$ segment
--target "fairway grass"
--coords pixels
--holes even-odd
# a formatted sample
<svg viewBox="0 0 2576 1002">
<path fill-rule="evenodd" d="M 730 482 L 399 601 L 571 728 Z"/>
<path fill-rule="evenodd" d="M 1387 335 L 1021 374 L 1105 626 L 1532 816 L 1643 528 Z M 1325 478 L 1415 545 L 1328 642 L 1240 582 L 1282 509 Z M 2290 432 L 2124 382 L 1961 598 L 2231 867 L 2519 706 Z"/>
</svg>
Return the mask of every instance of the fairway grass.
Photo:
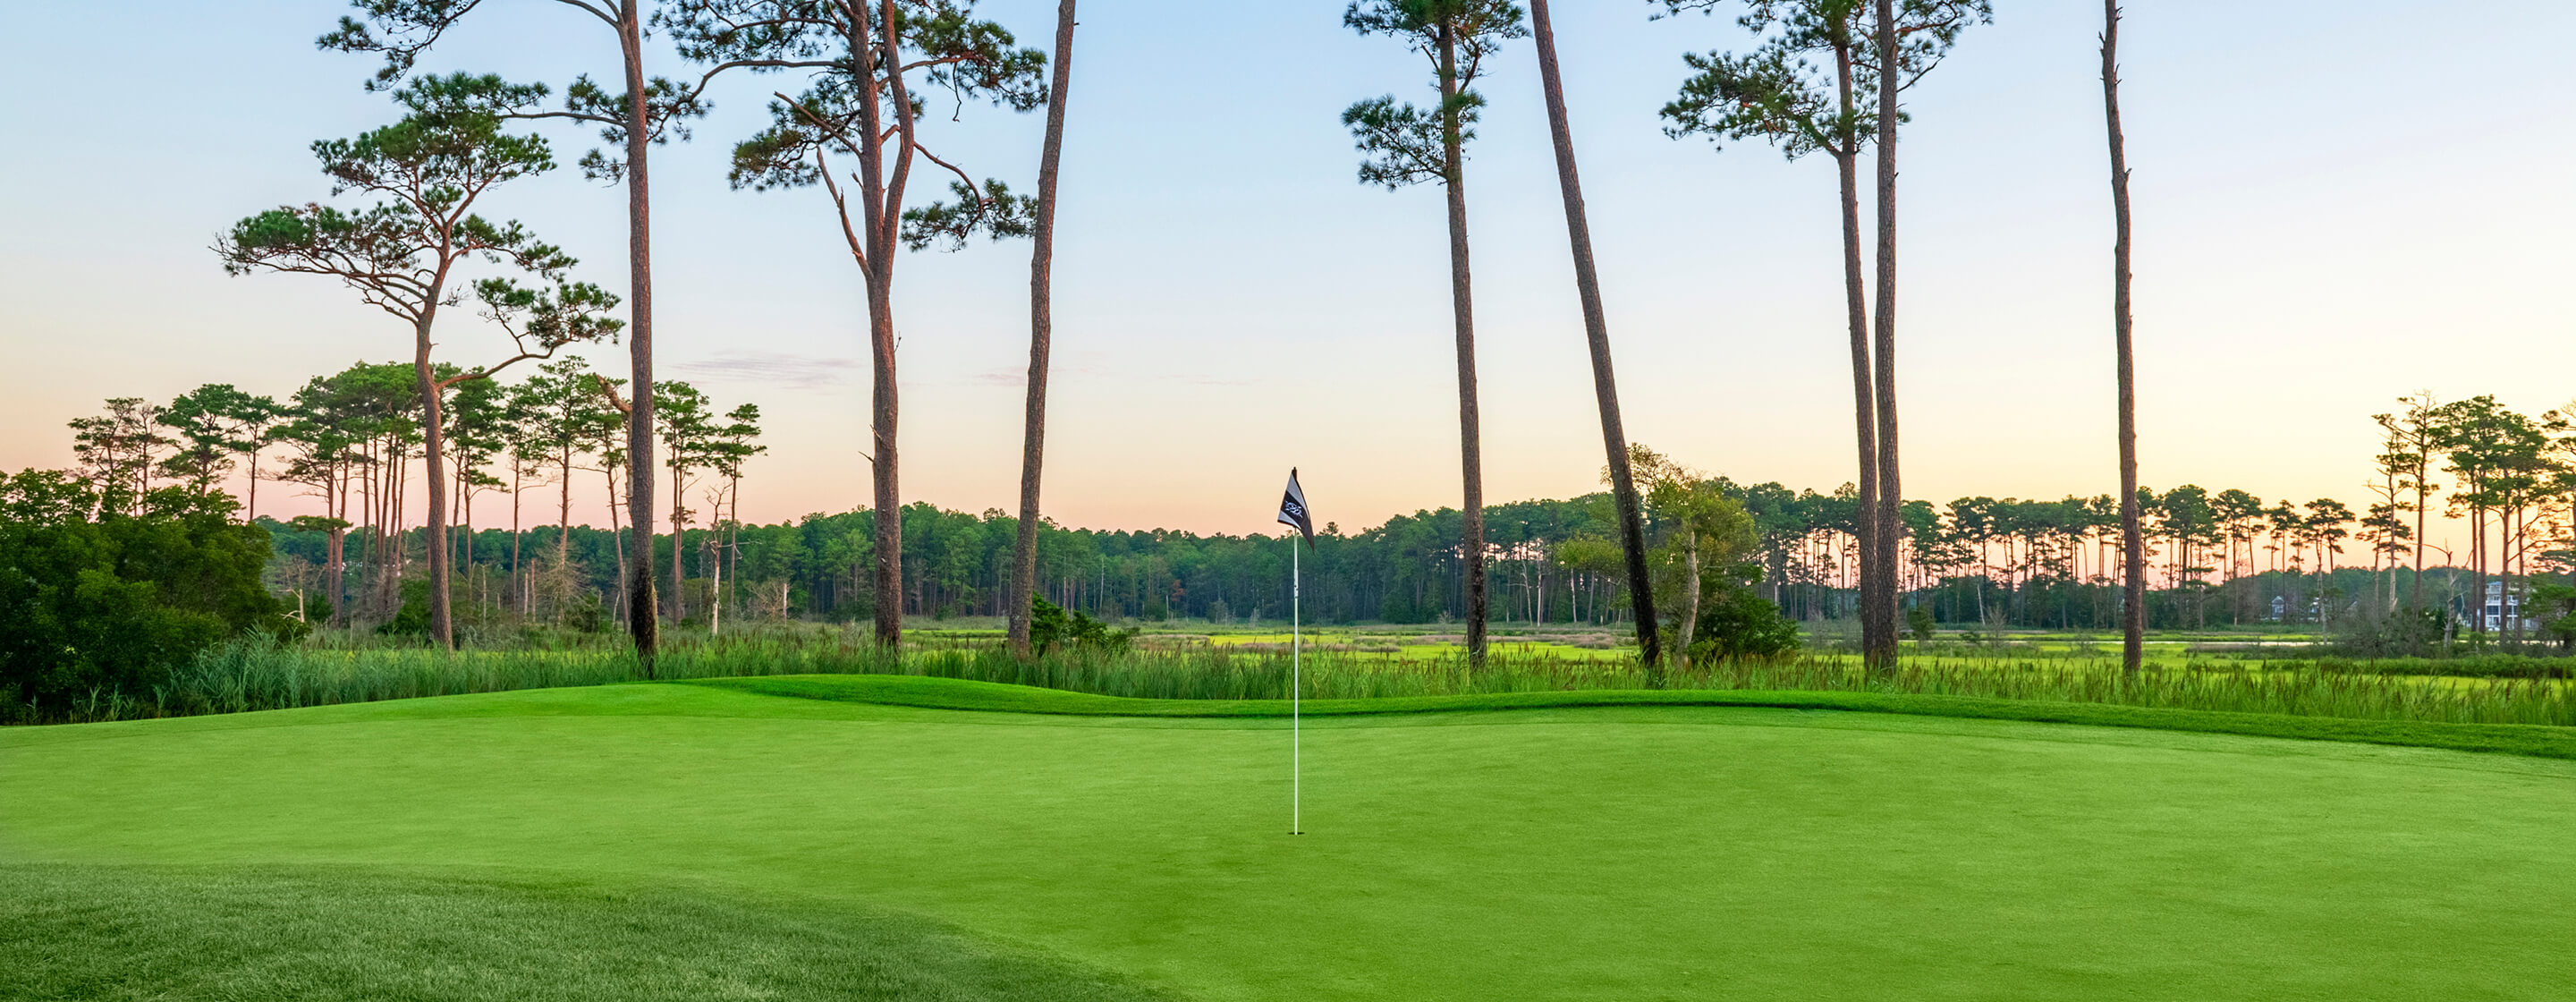
<svg viewBox="0 0 2576 1002">
<path fill-rule="evenodd" d="M 579 887 L 577 903 L 529 905 L 501 959 L 610 949 L 617 910 L 741 909 L 746 931 L 777 914 L 814 924 L 907 913 L 1036 965 L 1063 961 L 1205 999 L 2561 999 L 2576 996 L 2564 916 L 2576 913 L 2576 763 L 2517 755 L 2012 720 L 1716 705 L 1551 706 L 1496 712 L 1325 715 L 1305 721 L 1305 836 L 1287 835 L 1287 722 L 1269 718 L 1001 712 L 1025 690 L 897 677 L 920 702 L 985 703 L 978 711 L 774 694 L 731 684 L 612 685 L 160 720 L 0 730 L 0 861 L 40 882 L 73 872 L 114 874 L 127 897 L 185 900 L 151 874 L 177 866 L 184 882 L 323 872 Z M 149 902 L 126 907 L 139 925 L 182 919 Z"/>
<path fill-rule="evenodd" d="M 362 868 L 177 868 L 0 865 L 0 999 L 427 999 L 514 1002 L 747 999 L 853 1002 L 1123 1002 L 1164 997 L 1089 970 L 1024 954 L 911 917 L 857 908 L 786 907 L 669 890 L 611 891 L 568 880 L 512 876 L 442 877 Z"/>
</svg>

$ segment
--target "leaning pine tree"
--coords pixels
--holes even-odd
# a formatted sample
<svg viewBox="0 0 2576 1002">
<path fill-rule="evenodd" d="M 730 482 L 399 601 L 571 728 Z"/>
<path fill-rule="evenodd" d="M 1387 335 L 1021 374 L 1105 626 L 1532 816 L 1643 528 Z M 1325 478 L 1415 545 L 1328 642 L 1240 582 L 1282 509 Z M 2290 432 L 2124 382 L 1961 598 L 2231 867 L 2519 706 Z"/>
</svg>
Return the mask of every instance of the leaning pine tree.
<svg viewBox="0 0 2576 1002">
<path fill-rule="evenodd" d="M 1530 11 L 1574 265 L 1577 289 L 1586 329 L 1607 456 L 1607 474 L 1612 486 L 1625 565 L 1647 683 L 1660 688 L 1663 678 L 1659 632 L 1644 541 L 1641 504 L 1630 467 L 1630 455 L 1620 417 L 1605 316 L 1593 255 L 1546 0 L 1531 0 Z"/>
<path fill-rule="evenodd" d="M 897 244 L 917 250 L 937 241 L 958 248 L 977 232 L 999 238 L 1029 235 L 1031 199 L 1012 195 L 999 180 L 976 180 L 926 147 L 917 127 L 927 108 L 913 90 L 916 76 L 927 89 L 1028 112 L 1046 103 L 1044 52 L 1015 47 L 1012 34 L 994 22 L 975 19 L 972 0 L 880 0 L 875 4 L 802 0 L 683 0 L 667 20 L 684 55 L 706 63 L 809 72 L 809 86 L 797 96 L 774 92 L 771 126 L 735 147 L 729 180 L 736 186 L 757 189 L 820 186 L 830 198 L 840 230 L 865 282 L 873 374 L 874 591 L 876 638 L 882 645 L 900 643 L 902 626 L 901 527 L 897 445 L 896 342 L 892 292 Z M 918 158 L 955 176 L 948 186 L 958 201 L 905 209 L 907 185 Z"/>
<path fill-rule="evenodd" d="M 1470 666 L 1482 668 L 1486 657 L 1488 606 L 1481 478 L 1481 447 L 1465 196 L 1463 190 L 1463 149 L 1485 99 L 1471 88 L 1484 62 L 1506 40 L 1527 36 L 1521 9 L 1507 0 L 1357 0 L 1346 10 L 1344 24 L 1363 35 L 1376 34 L 1400 38 L 1429 59 L 1441 100 L 1428 111 L 1389 95 L 1353 103 L 1341 116 L 1361 152 L 1370 157 L 1359 166 L 1359 180 L 1393 190 L 1427 181 L 1440 184 L 1446 193 L 1453 322 L 1456 345 L 1463 492 L 1462 573 L 1467 608 L 1466 639 Z"/>
<path fill-rule="evenodd" d="M 417 79 L 393 94 L 408 113 L 397 123 L 350 139 L 319 141 L 312 147 L 339 194 L 360 191 L 386 199 L 351 212 L 317 203 L 273 209 L 241 220 L 215 246 L 230 274 L 264 271 L 329 275 L 410 327 L 426 477 L 426 544 L 431 639 L 442 647 L 453 646 L 447 547 L 446 447 L 441 395 L 460 382 L 485 378 L 518 361 L 548 357 L 566 344 L 609 338 L 621 325 L 603 315 L 617 299 L 593 285 L 563 280 L 574 259 L 537 240 L 516 222 L 496 224 L 472 213 L 473 202 L 495 185 L 548 170 L 555 165 L 544 139 L 504 132 L 507 119 L 543 92 L 494 77 L 458 75 Z M 474 257 L 555 283 L 552 290 L 525 288 L 509 277 L 487 277 L 472 283 L 490 318 L 502 324 L 517 343 L 517 352 L 493 365 L 442 373 L 432 358 L 432 331 L 441 307 L 454 303 L 463 281 L 456 269 Z"/>
<path fill-rule="evenodd" d="M 1046 400 L 1052 339 L 1052 262 L 1058 172 L 1069 87 L 1077 0 L 1060 0 L 1046 123 L 1031 230 L 1033 245 L 1031 271 L 1031 350 L 1025 393 L 1023 462 L 1019 518 L 1015 537 L 1007 637 L 1012 650 L 1023 657 L 1032 654 L 1032 635 L 1037 589 L 1037 550 L 1041 523 L 1040 492 L 1044 451 Z"/>
</svg>

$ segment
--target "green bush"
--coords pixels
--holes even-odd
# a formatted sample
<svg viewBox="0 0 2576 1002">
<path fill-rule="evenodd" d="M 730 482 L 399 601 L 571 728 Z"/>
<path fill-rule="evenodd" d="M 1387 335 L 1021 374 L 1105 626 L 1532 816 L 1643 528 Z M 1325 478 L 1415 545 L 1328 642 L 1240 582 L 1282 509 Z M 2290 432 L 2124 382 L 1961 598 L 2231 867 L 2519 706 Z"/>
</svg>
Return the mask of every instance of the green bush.
<svg viewBox="0 0 2576 1002">
<path fill-rule="evenodd" d="M 1730 583 L 1705 594 L 1694 636 L 1693 657 L 1726 659 L 1779 657 L 1797 650 L 1802 640 L 1797 623 L 1781 613 L 1775 604 L 1759 596 L 1751 587 Z"/>
<path fill-rule="evenodd" d="M 1031 626 L 1031 644 L 1036 653 L 1043 655 L 1058 646 L 1085 648 L 1110 653 L 1125 653 L 1136 631 L 1113 631 L 1105 624 L 1080 611 L 1069 611 L 1042 598 L 1033 599 Z"/>
<path fill-rule="evenodd" d="M 146 691 L 201 649 L 255 629 L 292 639 L 305 629 L 260 582 L 271 544 L 264 528 L 232 522 L 233 501 L 226 495 L 170 488 L 135 497 L 126 492 L 98 492 L 76 477 L 57 471 L 30 470 L 0 478 L 0 701 L 38 717 L 63 715 L 82 697 Z"/>
</svg>

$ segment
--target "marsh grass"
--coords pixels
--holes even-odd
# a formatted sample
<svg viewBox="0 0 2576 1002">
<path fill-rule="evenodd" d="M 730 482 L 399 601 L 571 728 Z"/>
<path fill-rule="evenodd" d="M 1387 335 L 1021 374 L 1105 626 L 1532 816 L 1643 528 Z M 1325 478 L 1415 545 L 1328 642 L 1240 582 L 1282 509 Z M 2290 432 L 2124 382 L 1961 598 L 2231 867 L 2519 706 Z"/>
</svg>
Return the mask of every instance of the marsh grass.
<svg viewBox="0 0 2576 1002">
<path fill-rule="evenodd" d="M 2576 725 L 2576 687 L 2543 667 L 2497 661 L 2482 672 L 2412 674 L 2403 663 L 2199 658 L 2153 663 L 2135 675 L 2121 672 L 2116 661 L 2072 654 L 2045 655 L 1938 652 L 1909 656 L 1892 676 L 1870 677 L 1854 659 L 1826 653 L 1700 665 L 1672 670 L 1667 686 L 1691 689 L 1882 692 L 2402 721 Z M 1169 699 L 1278 699 L 1290 695 L 1289 655 L 1257 644 L 1149 646 L 1120 652 L 1080 649 L 1021 660 L 982 636 L 931 636 L 910 641 L 899 651 L 879 647 L 860 632 L 807 630 L 682 639 L 669 647 L 655 665 L 654 679 L 813 674 L 895 674 L 986 681 L 1116 696 Z M 415 648 L 338 648 L 253 638 L 207 650 L 147 693 L 98 693 L 75 708 L 69 720 L 98 720 L 237 712 L 407 698 L 643 681 L 646 674 L 632 654 L 603 645 L 553 649 L 477 650 L 446 654 Z M 1643 672 L 1625 660 L 1499 650 L 1476 672 L 1454 648 L 1407 648 L 1394 656 L 1359 645 L 1332 645 L 1303 656 L 1303 695 L 1313 699 L 1647 688 Z"/>
</svg>

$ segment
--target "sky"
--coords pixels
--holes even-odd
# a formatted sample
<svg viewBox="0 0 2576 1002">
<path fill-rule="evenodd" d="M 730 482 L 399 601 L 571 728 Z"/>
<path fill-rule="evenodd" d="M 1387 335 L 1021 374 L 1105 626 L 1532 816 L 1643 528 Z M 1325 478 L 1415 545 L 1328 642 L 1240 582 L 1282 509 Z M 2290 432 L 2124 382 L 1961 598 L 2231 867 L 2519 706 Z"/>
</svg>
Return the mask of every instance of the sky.
<svg viewBox="0 0 2576 1002">
<path fill-rule="evenodd" d="M 2418 389 L 2447 399 L 2483 393 L 2535 413 L 2575 398 L 2576 316 L 2566 312 L 2576 81 L 2506 39 L 2576 34 L 2576 4 L 2491 0 L 2474 17 L 2393 1 L 2133 4 L 2122 30 L 2122 107 L 2133 177 L 2141 480 L 2360 503 L 2377 441 L 2370 416 Z M 1456 405 L 1441 194 L 1361 186 L 1340 109 L 1364 97 L 1429 93 L 1418 56 L 1340 26 L 1340 2 L 1091 1 L 1080 22 L 1062 171 L 1045 511 L 1071 527 L 1266 532 L 1287 468 L 1297 466 L 1318 518 L 1351 529 L 1459 501 Z M 209 3 L 34 5 L 0 39 L 0 320 L 0 470 L 70 463 L 68 422 L 114 395 L 165 399 L 210 381 L 283 397 L 313 374 L 408 356 L 409 328 L 311 276 L 225 277 L 209 244 L 236 218 L 329 194 L 307 145 L 390 122 L 391 104 L 360 89 L 374 61 L 312 46 L 346 7 L 335 0 Z M 2107 177 L 2095 5 L 1998 1 L 1994 23 L 1969 29 L 1948 61 L 1909 93 L 1899 156 L 1898 386 L 1907 497 L 2053 497 L 2115 492 Z M 1629 437 L 1713 474 L 1827 490 L 1854 478 L 1832 163 L 1663 135 L 1657 112 L 1685 75 L 1681 53 L 1746 46 L 1730 17 L 1651 20 L 1644 0 L 1559 0 L 1557 33 Z M 758 403 L 770 452 L 749 466 L 742 513 L 762 522 L 863 506 L 868 498 L 866 319 L 860 280 L 821 192 L 730 190 L 724 160 L 793 78 L 742 76 L 717 83 L 715 113 L 653 159 L 658 366 L 729 405 Z M 1488 109 L 1467 165 L 1488 500 L 1564 497 L 1596 489 L 1604 456 L 1534 57 L 1523 40 L 1487 67 Z M 957 509 L 1015 508 L 1027 339 L 1027 244 L 908 254 L 897 264 L 904 498 Z M 567 6 L 493 0 L 422 64 L 552 83 L 614 74 L 614 42 Z M 583 259 L 576 276 L 624 289 L 623 194 L 565 169 L 491 194 L 486 203 Z M 968 104 L 930 116 L 925 141 L 974 173 L 1032 188 L 1043 116 Z M 465 310 L 441 321 L 443 358 L 494 358 L 508 340 Z M 1038 47 L 1052 35 L 1053 3 L 987 0 L 979 8 Z M 598 141 L 582 129 L 543 126 L 567 165 Z M 584 352 L 621 370 L 620 348 Z M 652 72 L 687 71 L 664 52 Z"/>
</svg>

